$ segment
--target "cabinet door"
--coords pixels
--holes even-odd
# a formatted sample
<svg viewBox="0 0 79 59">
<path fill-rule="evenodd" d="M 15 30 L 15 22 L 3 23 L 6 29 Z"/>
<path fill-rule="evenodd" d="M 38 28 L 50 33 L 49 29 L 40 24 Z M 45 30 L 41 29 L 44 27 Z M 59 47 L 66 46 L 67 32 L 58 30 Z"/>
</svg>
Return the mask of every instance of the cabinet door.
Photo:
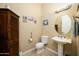
<svg viewBox="0 0 79 59">
<path fill-rule="evenodd" d="M 12 46 L 10 50 L 12 56 L 13 55 L 18 55 L 19 51 L 19 26 L 18 19 L 15 15 L 11 15 L 10 23 L 11 25 L 11 36 Z"/>
<path fill-rule="evenodd" d="M 7 26 L 6 22 L 7 16 L 5 13 L 0 13 L 0 55 L 4 53 L 6 54 L 8 51 L 7 47 L 8 49 L 7 40 L 7 35 L 6 30 L 7 32 L 6 28 Z"/>
</svg>

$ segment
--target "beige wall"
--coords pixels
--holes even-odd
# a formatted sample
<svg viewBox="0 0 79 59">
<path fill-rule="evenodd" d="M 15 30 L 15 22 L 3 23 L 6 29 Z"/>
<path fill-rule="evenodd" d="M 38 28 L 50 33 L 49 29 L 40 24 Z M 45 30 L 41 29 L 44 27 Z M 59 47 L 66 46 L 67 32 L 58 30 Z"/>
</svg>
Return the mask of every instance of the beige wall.
<svg viewBox="0 0 79 59">
<path fill-rule="evenodd" d="M 76 10 L 77 4 L 72 4 L 74 5 L 70 8 L 72 9 L 67 10 L 57 14 L 56 14 L 53 12 L 59 8 L 63 7 L 65 5 L 61 3 L 61 4 L 58 3 L 54 4 L 56 3 L 52 4 L 51 3 L 49 4 L 37 4 L 33 3 L 35 4 L 29 4 L 31 3 L 27 4 L 22 3 L 24 4 L 8 4 L 11 8 L 12 12 L 13 11 L 20 16 L 19 23 L 19 34 L 20 32 L 19 36 L 20 40 L 19 38 L 20 44 L 20 51 L 24 51 L 23 52 L 34 47 L 36 42 L 37 42 L 41 35 L 48 35 L 49 37 L 48 47 L 56 51 L 57 51 L 57 44 L 51 40 L 52 37 L 58 35 L 58 34 L 55 29 L 54 27 L 55 23 L 56 23 L 60 22 L 61 16 L 67 14 L 70 16 L 74 16 L 76 14 Z M 23 18 L 22 17 L 25 16 L 32 16 L 36 18 L 37 22 L 35 25 L 34 23 L 29 21 L 26 23 L 23 22 Z M 48 18 L 48 26 L 43 26 L 42 24 L 42 20 L 43 22 L 44 18 Z M 28 39 L 30 39 L 30 35 L 31 31 L 33 34 L 33 42 L 29 42 Z M 4 8 L 5 6 L 5 4 L 1 4 L 0 2 L 0 8 Z M 43 20 L 42 18 L 43 16 Z M 61 25 L 60 23 L 59 25 Z M 67 48 L 66 49 L 67 51 Z"/>
<path fill-rule="evenodd" d="M 41 20 L 41 12 L 42 8 L 41 10 L 41 4 L 34 4 L 36 3 L 32 4 L 27 4 L 29 3 L 25 4 L 24 3 L 22 4 L 8 4 L 11 8 L 12 12 L 13 11 L 20 16 L 19 23 L 19 36 L 20 46 L 20 50 L 24 52 L 25 51 L 34 47 L 36 42 L 37 42 L 40 37 L 41 33 L 42 24 L 40 23 L 42 23 Z M 26 22 L 28 23 L 24 23 L 23 20 L 23 16 L 32 16 L 36 18 L 37 22 L 35 25 L 34 22 L 28 21 Z M 33 35 L 32 38 L 33 36 L 33 42 L 29 42 L 28 39 L 30 39 L 30 35 L 31 31 Z M 0 8 L 4 8 L 5 6 L 5 4 L 0 4 Z"/>
<path fill-rule="evenodd" d="M 42 10 L 43 16 L 43 17 L 47 17 L 48 18 L 48 22 L 49 22 L 48 26 L 43 26 L 43 35 L 48 35 L 49 37 L 48 47 L 56 51 L 57 51 L 57 44 L 51 40 L 52 37 L 58 35 L 57 31 L 56 33 L 54 26 L 56 22 L 57 24 L 60 20 L 62 15 L 66 15 L 66 14 L 70 16 L 70 17 L 75 15 L 76 14 L 77 4 L 73 4 L 71 8 L 68 10 L 61 12 L 57 14 L 53 11 L 57 10 L 58 8 L 62 8 L 64 6 L 64 2 L 63 4 L 61 3 L 62 4 L 59 3 L 55 4 L 57 3 L 53 4 L 43 4 L 43 8 L 42 6 L 43 10 L 42 8 L 43 12 Z M 67 48 L 66 49 L 67 51 Z"/>
</svg>

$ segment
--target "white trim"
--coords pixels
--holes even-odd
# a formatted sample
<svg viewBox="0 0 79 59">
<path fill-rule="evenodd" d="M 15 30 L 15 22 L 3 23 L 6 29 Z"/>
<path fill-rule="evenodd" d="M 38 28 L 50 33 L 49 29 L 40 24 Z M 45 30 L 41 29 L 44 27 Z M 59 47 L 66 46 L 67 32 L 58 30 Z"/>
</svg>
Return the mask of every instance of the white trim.
<svg viewBox="0 0 79 59">
<path fill-rule="evenodd" d="M 22 51 L 20 51 L 19 54 L 19 56 L 22 56 Z"/>
<path fill-rule="evenodd" d="M 47 49 L 53 53 L 55 53 L 57 56 L 58 54 L 59 53 L 54 50 L 47 47 L 45 48 Z"/>
<path fill-rule="evenodd" d="M 35 49 L 36 48 L 32 48 L 22 53 L 22 57 L 23 56 L 31 51 Z"/>
</svg>

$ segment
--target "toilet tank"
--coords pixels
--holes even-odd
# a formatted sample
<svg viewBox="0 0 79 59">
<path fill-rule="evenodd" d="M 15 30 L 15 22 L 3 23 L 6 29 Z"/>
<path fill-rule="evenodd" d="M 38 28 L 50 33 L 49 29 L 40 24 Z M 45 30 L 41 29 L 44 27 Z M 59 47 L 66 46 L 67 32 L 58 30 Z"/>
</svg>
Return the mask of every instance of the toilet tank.
<svg viewBox="0 0 79 59">
<path fill-rule="evenodd" d="M 48 42 L 48 36 L 41 36 L 41 42 L 45 44 L 49 43 Z"/>
</svg>

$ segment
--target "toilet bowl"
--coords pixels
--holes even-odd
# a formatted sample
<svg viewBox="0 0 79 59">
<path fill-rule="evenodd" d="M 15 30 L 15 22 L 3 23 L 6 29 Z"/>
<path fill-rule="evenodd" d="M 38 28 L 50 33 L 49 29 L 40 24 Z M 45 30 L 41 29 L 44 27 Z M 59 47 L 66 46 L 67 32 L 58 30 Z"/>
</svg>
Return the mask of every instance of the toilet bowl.
<svg viewBox="0 0 79 59">
<path fill-rule="evenodd" d="M 44 43 L 40 42 L 36 44 L 36 49 L 40 49 L 44 47 Z"/>
<path fill-rule="evenodd" d="M 44 49 L 44 45 L 48 43 L 48 36 L 41 36 L 41 42 L 36 43 L 36 46 L 35 46 L 37 50 L 38 55 L 41 51 L 45 50 Z"/>
</svg>

